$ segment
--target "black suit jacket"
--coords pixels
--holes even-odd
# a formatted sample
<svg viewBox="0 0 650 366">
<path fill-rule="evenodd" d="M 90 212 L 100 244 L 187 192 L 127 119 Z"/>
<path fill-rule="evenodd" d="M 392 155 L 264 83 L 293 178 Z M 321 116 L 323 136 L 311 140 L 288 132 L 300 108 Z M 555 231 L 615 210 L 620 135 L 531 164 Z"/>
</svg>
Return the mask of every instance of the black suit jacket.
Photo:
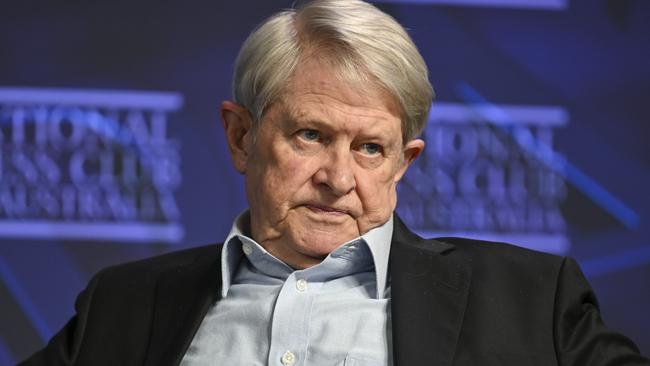
<svg viewBox="0 0 650 366">
<path fill-rule="evenodd" d="M 411 233 L 397 218 L 389 260 L 392 297 L 393 356 L 395 365 L 518 365 L 650 365 L 650 361 L 640 356 L 636 347 L 629 339 L 606 328 L 601 320 L 597 303 L 590 287 L 573 260 L 535 252 L 500 243 L 492 243 L 456 238 L 425 240 Z M 42 350 L 20 365 L 144 365 L 153 366 L 178 365 L 207 311 L 220 298 L 220 244 L 172 253 L 149 259 L 108 268 L 97 274 L 77 299 L 75 316 Z"/>
</svg>

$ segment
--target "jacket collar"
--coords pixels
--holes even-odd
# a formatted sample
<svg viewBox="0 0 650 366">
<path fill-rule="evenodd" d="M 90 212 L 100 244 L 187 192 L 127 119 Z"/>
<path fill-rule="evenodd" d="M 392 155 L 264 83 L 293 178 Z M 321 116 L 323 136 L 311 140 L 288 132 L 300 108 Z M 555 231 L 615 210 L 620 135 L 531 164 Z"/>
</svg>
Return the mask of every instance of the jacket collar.
<svg viewBox="0 0 650 366">
<path fill-rule="evenodd" d="M 392 323 L 393 357 L 395 366 L 427 364 L 441 366 L 451 365 L 462 325 L 469 289 L 471 274 L 469 267 L 454 257 L 455 245 L 435 240 L 425 240 L 408 230 L 401 220 L 396 216 L 390 259 L 392 301 L 391 306 Z"/>
</svg>

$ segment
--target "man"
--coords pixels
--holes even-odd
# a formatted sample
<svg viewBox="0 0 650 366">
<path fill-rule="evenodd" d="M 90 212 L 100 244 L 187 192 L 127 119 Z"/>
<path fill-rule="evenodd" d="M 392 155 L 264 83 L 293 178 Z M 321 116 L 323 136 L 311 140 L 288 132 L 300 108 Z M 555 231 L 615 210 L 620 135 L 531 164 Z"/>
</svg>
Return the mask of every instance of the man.
<svg viewBox="0 0 650 366">
<path fill-rule="evenodd" d="M 27 365 L 429 365 L 649 365 L 629 339 L 605 329 L 591 290 L 573 261 L 505 245 L 454 238 L 425 241 L 409 231 L 393 213 L 396 205 L 396 186 L 410 164 L 423 150 L 424 142 L 416 138 L 424 126 L 433 94 L 424 63 L 408 35 L 392 18 L 361 1 L 325 0 L 306 3 L 300 9 L 282 12 L 268 19 L 245 41 L 237 61 L 234 85 L 235 102 L 223 102 L 221 112 L 233 165 L 244 175 L 250 209 L 238 217 L 223 245 L 203 247 L 106 269 L 93 278 L 76 303 L 77 314 L 45 348 L 23 364 Z"/>
</svg>

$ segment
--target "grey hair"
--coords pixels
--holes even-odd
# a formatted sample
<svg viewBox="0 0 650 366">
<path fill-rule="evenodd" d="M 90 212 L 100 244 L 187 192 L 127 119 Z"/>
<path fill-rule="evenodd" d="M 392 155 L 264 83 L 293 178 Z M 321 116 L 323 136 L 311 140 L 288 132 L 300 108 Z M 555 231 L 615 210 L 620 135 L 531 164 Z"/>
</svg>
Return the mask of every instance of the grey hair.
<svg viewBox="0 0 650 366">
<path fill-rule="evenodd" d="M 251 114 L 255 125 L 260 121 L 266 108 L 278 98 L 288 84 L 302 57 L 308 57 L 308 53 L 335 61 L 341 70 L 343 79 L 349 82 L 372 79 L 394 97 L 402 109 L 402 135 L 405 142 L 419 135 L 425 127 L 434 93 L 428 78 L 427 67 L 421 55 L 403 27 L 391 17 L 370 4 L 357 0 L 312 0 L 295 9 L 281 11 L 264 21 L 245 41 L 237 58 L 233 83 L 233 94 L 235 102 L 247 108 Z"/>
</svg>

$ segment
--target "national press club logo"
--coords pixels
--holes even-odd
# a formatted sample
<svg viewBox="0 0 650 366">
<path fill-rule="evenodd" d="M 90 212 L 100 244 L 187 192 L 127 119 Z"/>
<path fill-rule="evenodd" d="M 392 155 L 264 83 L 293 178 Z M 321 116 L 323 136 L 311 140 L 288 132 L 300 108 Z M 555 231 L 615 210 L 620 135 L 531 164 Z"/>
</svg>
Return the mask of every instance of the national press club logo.
<svg viewBox="0 0 650 366">
<path fill-rule="evenodd" d="M 568 124 L 568 113 L 561 107 L 543 106 L 434 103 L 423 137 L 427 144 L 424 154 L 414 162 L 401 184 L 398 211 L 408 224 L 424 237 L 462 236 L 512 243 L 543 251 L 559 254 L 568 252 L 567 223 L 560 209 L 567 196 L 567 185 L 563 176 L 563 156 L 553 149 L 554 131 Z"/>
<path fill-rule="evenodd" d="M 0 88 L 0 238 L 22 238 L 172 242 L 180 241 L 184 234 L 177 203 L 174 194 L 181 183 L 180 143 L 168 135 L 169 117 L 181 108 L 183 100 L 181 95 L 174 93 L 117 91 L 17 88 Z"/>
</svg>

